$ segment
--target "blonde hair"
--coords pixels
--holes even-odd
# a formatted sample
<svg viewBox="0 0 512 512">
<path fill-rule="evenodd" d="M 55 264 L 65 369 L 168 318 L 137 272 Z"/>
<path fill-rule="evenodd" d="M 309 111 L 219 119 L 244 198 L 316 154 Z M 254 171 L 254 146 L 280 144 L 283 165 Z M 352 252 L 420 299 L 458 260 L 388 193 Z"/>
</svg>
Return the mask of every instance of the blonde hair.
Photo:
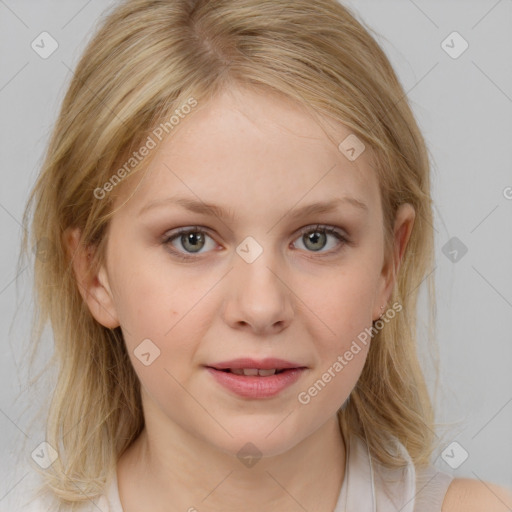
<svg viewBox="0 0 512 512">
<path fill-rule="evenodd" d="M 393 468 L 405 464 L 391 449 L 390 436 L 396 437 L 404 445 L 416 465 L 428 464 L 433 450 L 433 408 L 418 358 L 416 342 L 416 308 L 420 282 L 427 280 L 431 324 L 434 305 L 433 258 L 433 234 L 428 151 L 405 95 L 388 59 L 367 28 L 336 0 L 126 0 L 110 12 L 81 57 L 62 105 L 41 172 L 30 197 L 24 220 L 31 223 L 31 239 L 25 239 L 24 248 L 44 242 L 48 257 L 35 259 L 34 269 L 38 311 L 35 322 L 34 350 L 44 327 L 50 322 L 53 331 L 58 377 L 49 411 L 46 440 L 58 451 L 59 458 L 43 473 L 46 485 L 62 503 L 75 507 L 87 497 L 99 496 L 121 453 L 134 441 L 144 427 L 139 382 L 126 351 L 120 328 L 107 329 L 94 320 L 81 296 L 63 240 L 65 229 L 80 227 L 83 245 L 97 247 L 91 266 L 92 273 L 102 261 L 114 194 L 98 199 L 94 195 L 158 125 L 192 97 L 202 105 L 232 83 L 285 95 L 308 109 L 321 121 L 328 118 L 344 124 L 371 150 L 382 196 L 387 255 L 391 253 L 394 216 L 400 204 L 411 203 L 416 211 L 415 222 L 390 301 L 403 305 L 400 313 L 373 337 L 364 369 L 348 401 L 338 413 L 343 431 L 364 438 L 374 459 Z M 138 169 L 148 165 L 150 157 Z"/>
</svg>

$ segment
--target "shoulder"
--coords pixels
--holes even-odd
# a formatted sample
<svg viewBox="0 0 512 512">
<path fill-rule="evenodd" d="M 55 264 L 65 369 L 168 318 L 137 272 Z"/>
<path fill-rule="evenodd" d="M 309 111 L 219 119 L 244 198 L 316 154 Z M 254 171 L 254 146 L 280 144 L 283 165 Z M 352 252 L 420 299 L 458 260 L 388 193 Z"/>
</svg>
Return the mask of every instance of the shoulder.
<svg viewBox="0 0 512 512">
<path fill-rule="evenodd" d="M 509 512 L 512 508 L 512 493 L 509 489 L 490 483 L 479 480 L 464 478 L 455 478 L 449 486 L 444 499 L 442 507 L 442 512 Z"/>
</svg>

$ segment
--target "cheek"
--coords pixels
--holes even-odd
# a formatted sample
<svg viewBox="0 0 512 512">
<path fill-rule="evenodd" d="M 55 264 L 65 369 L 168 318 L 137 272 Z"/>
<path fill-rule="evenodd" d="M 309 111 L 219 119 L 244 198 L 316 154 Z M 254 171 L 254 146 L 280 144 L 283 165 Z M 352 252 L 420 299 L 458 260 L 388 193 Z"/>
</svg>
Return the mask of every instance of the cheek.
<svg viewBox="0 0 512 512">
<path fill-rule="evenodd" d="M 308 406 L 308 413 L 321 415 L 332 414 L 343 405 L 357 383 L 366 361 L 371 341 L 371 310 L 360 295 L 358 299 L 345 303 L 340 299 L 338 308 L 333 307 L 331 316 L 325 315 L 326 321 L 334 333 L 323 329 L 324 335 L 315 337 L 315 345 L 318 361 L 297 398 L 299 403 Z"/>
<path fill-rule="evenodd" d="M 198 303 L 204 293 L 203 289 L 193 285 L 184 276 L 183 272 L 177 269 L 170 273 L 170 268 L 159 262 L 153 262 L 133 251 L 129 258 L 117 255 L 119 263 L 113 272 L 114 296 L 118 315 L 128 349 L 133 350 L 143 340 L 148 338 L 154 341 L 162 351 L 172 342 L 174 351 L 180 351 L 179 340 L 184 338 L 177 333 L 182 333 L 184 328 L 194 328 L 190 324 L 190 319 L 194 317 L 194 305 Z"/>
<path fill-rule="evenodd" d="M 365 363 L 371 341 L 372 312 L 378 279 L 377 267 L 361 259 L 358 263 L 332 274 L 325 284 L 314 288 L 314 294 L 310 291 L 306 296 L 313 312 L 321 321 L 316 323 L 318 330 L 311 334 L 315 341 L 318 363 L 307 384 L 309 387 L 303 389 L 303 401 L 299 395 L 299 402 L 305 404 L 312 402 L 330 404 L 334 411 L 345 401 L 356 384 Z"/>
<path fill-rule="evenodd" d="M 312 309 L 328 328 L 327 332 L 332 340 L 347 340 L 347 337 L 356 336 L 363 329 L 372 324 L 372 314 L 378 281 L 376 277 L 376 272 L 365 265 L 360 264 L 332 273 L 326 281 L 324 286 L 318 286 L 309 290 L 315 290 L 307 292 L 308 301 L 312 305 Z"/>
</svg>

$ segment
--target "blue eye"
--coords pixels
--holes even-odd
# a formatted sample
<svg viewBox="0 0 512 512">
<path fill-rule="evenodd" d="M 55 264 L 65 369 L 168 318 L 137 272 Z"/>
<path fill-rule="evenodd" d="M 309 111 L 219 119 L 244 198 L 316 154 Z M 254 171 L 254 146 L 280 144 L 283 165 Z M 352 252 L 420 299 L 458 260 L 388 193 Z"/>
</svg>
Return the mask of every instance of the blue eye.
<svg viewBox="0 0 512 512">
<path fill-rule="evenodd" d="M 201 253 L 203 248 L 208 248 L 208 240 L 210 240 L 210 249 L 214 249 L 217 245 L 204 229 L 198 226 L 192 226 L 194 227 L 182 228 L 168 235 L 164 238 L 163 242 L 174 255 L 186 260 L 195 259 L 193 255 Z M 341 249 L 345 244 L 349 243 L 348 239 L 344 236 L 343 232 L 332 226 L 323 226 L 317 225 L 303 228 L 298 239 L 302 242 L 307 252 L 319 253 L 323 255 L 327 253 L 334 253 Z M 323 251 L 328 243 L 329 237 L 336 239 L 338 243 L 334 243 L 334 249 Z M 181 245 L 180 249 L 177 244 Z"/>
</svg>

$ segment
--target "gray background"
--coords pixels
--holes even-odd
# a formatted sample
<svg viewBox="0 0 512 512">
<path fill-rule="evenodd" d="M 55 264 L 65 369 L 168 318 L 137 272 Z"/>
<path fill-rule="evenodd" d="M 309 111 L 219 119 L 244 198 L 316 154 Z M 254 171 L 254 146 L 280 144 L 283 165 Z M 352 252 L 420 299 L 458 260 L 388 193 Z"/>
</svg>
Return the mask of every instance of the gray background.
<svg viewBox="0 0 512 512">
<path fill-rule="evenodd" d="M 440 393 L 436 399 L 439 443 L 435 466 L 460 477 L 476 478 L 512 487 L 512 268 L 512 0 L 453 1 L 411 0 L 354 0 L 345 2 L 367 26 L 372 27 L 398 73 L 428 143 L 433 162 L 432 180 L 435 205 L 437 312 L 441 378 Z M 74 66 L 102 12 L 114 2 L 94 0 L 0 0 L 0 82 L 1 134 L 0 227 L 2 236 L 0 266 L 0 335 L 3 349 L 0 361 L 0 425 L 2 453 L 0 480 L 0 500 L 28 475 L 30 453 L 44 438 L 43 432 L 29 420 L 47 394 L 44 386 L 28 387 L 26 367 L 31 305 L 31 268 L 17 267 L 23 208 L 42 161 L 45 146 Z M 30 46 L 43 30 L 49 32 L 60 46 L 51 56 L 43 60 Z M 441 43 L 455 30 L 469 43 L 468 49 L 457 58 L 450 57 Z M 462 48 L 460 39 L 448 38 L 452 53 Z M 47 336 L 42 354 L 51 354 L 51 338 Z M 432 382 L 432 364 L 425 366 Z M 51 376 L 45 385 L 51 390 Z"/>
</svg>

